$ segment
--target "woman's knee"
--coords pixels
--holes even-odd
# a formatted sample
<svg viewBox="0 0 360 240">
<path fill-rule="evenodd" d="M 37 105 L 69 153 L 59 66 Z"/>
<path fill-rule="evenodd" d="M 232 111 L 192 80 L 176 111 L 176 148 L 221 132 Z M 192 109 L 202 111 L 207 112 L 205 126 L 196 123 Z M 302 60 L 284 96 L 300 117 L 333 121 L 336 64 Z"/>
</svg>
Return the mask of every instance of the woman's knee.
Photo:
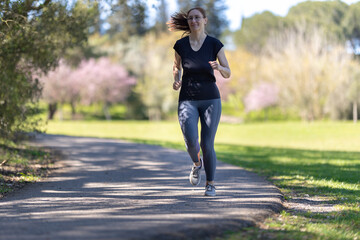
<svg viewBox="0 0 360 240">
<path fill-rule="evenodd" d="M 187 149 L 191 151 L 194 150 L 198 151 L 199 149 L 199 144 L 197 140 L 193 139 L 187 139 L 186 142 Z"/>
<path fill-rule="evenodd" d="M 202 141 L 201 143 L 201 147 L 202 151 L 204 154 L 208 153 L 212 153 L 210 152 L 214 151 L 214 145 L 213 141 Z"/>
</svg>

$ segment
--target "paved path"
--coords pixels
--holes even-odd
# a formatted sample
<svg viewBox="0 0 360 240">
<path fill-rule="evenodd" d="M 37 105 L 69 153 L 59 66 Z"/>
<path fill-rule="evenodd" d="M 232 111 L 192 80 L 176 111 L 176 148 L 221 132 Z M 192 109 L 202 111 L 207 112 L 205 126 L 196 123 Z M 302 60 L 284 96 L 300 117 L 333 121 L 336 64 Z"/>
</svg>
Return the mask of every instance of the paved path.
<svg viewBox="0 0 360 240">
<path fill-rule="evenodd" d="M 40 145 L 60 149 L 66 156 L 63 163 L 67 166 L 41 182 L 28 185 L 23 189 L 11 194 L 0 201 L 0 240 L 78 239 L 76 240 L 104 239 L 210 239 L 226 230 L 235 230 L 245 226 L 250 226 L 281 209 L 281 194 L 275 187 L 256 175 L 240 168 L 218 162 L 217 171 L 217 197 L 204 197 L 204 181 L 197 187 L 191 186 L 187 179 L 191 164 L 186 152 L 145 145 L 137 144 L 116 140 L 48 135 L 37 136 L 37 141 Z"/>
</svg>

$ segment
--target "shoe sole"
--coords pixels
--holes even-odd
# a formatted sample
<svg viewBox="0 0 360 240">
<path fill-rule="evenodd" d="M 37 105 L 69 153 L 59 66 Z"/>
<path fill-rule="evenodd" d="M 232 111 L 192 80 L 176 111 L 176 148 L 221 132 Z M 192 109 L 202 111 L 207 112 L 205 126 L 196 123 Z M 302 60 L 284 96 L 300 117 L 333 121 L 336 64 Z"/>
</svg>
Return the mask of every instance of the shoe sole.
<svg viewBox="0 0 360 240">
<path fill-rule="evenodd" d="M 189 179 L 190 183 L 194 186 L 198 186 L 200 184 L 201 180 L 201 171 L 200 173 L 201 170 L 200 168 L 199 173 L 199 180 L 197 184 L 193 184 L 191 180 L 191 173 L 193 172 L 190 172 Z M 203 161 L 204 160 L 200 159 L 201 163 L 201 169 L 203 167 Z"/>
<path fill-rule="evenodd" d="M 191 180 L 191 174 L 190 172 L 189 179 L 190 183 L 194 186 L 198 186 L 200 183 L 201 181 L 201 177 L 199 173 L 199 180 L 197 184 L 193 184 Z"/>
</svg>

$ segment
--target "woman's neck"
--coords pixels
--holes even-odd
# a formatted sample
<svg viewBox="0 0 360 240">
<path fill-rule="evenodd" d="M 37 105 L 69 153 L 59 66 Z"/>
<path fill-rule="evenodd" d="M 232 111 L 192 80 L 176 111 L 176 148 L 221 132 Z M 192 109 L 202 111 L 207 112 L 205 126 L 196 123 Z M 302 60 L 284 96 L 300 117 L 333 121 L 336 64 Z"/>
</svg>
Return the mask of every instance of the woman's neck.
<svg viewBox="0 0 360 240">
<path fill-rule="evenodd" d="M 203 31 L 193 31 L 195 32 L 191 32 L 189 36 L 191 41 L 197 41 L 201 42 L 206 36 L 205 32 Z"/>
</svg>

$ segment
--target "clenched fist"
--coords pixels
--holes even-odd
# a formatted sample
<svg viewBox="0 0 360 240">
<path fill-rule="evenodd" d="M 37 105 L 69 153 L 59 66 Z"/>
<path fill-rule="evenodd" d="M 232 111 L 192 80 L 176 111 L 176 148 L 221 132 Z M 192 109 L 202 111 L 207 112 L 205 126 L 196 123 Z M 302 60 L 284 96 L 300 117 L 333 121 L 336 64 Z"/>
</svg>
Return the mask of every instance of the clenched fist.
<svg viewBox="0 0 360 240">
<path fill-rule="evenodd" d="M 180 81 L 174 81 L 173 85 L 173 89 L 176 90 L 177 90 L 181 87 L 182 83 L 181 79 Z"/>
<path fill-rule="evenodd" d="M 219 63 L 216 61 L 209 61 L 210 66 L 211 64 L 212 69 L 217 70 L 219 70 Z"/>
</svg>

